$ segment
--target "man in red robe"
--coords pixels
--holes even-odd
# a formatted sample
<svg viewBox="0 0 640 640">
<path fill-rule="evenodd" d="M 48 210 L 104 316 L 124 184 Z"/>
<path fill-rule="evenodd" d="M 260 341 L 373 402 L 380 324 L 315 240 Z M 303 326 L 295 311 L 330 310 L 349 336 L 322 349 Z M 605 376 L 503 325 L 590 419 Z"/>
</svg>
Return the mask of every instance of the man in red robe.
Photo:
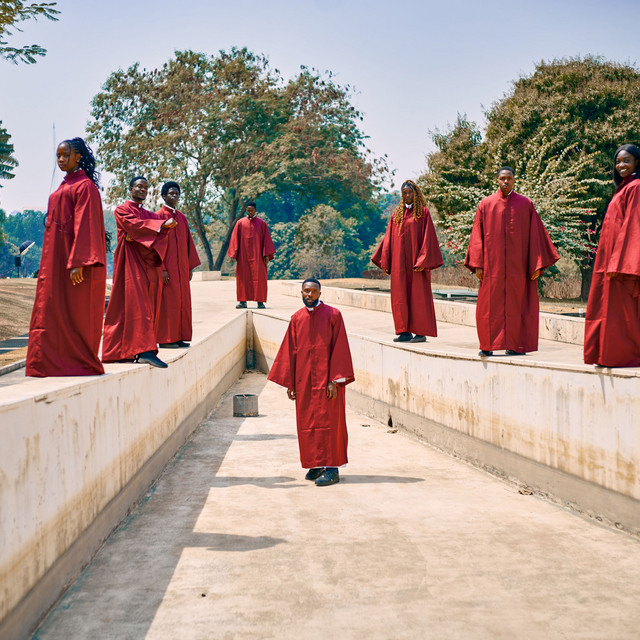
<svg viewBox="0 0 640 640">
<path fill-rule="evenodd" d="M 498 173 L 498 192 L 482 200 L 478 207 L 465 260 L 465 266 L 475 273 L 480 282 L 476 313 L 477 330 L 480 344 L 480 357 L 492 356 L 494 350 L 506 350 L 507 355 L 520 355 L 538 349 L 539 307 L 537 279 L 544 269 L 554 264 L 560 258 L 530 199 L 514 192 L 515 178 L 513 169 L 504 166 Z"/>
<path fill-rule="evenodd" d="M 321 285 L 315 278 L 308 278 L 302 284 L 302 298 L 305 306 L 293 315 L 284 338 L 267 379 L 287 388 L 288 399 L 295 400 L 297 429 L 302 467 L 308 469 L 306 480 L 313 480 L 317 486 L 327 486 L 339 482 L 338 467 L 347 464 L 347 445 L 348 441 L 345 410 L 345 386 L 354 380 L 352 361 L 344 323 L 340 311 L 320 302 Z"/>
<path fill-rule="evenodd" d="M 80 138 L 60 143 L 57 151 L 58 166 L 68 173 L 60 186 L 50 197 L 35 299 L 31 320 L 26 365 L 26 375 L 38 377 L 57 376 L 81 376 L 103 374 L 104 369 L 98 357 L 103 319 L 106 281 L 106 256 L 105 233 L 102 204 L 97 186 L 80 166 L 84 163 L 86 154 L 93 155 Z M 95 163 L 87 169 L 93 177 Z M 77 141 L 81 142 L 81 152 L 75 149 Z"/>
<path fill-rule="evenodd" d="M 177 182 L 167 182 L 162 186 L 161 195 L 166 203 L 155 213 L 159 218 L 165 220 L 172 218 L 176 221 L 177 225 L 173 232 L 168 235 L 168 242 L 164 262 L 162 296 L 157 329 L 157 339 L 161 348 L 187 348 L 192 337 L 192 317 L 190 283 L 194 269 L 201 263 L 191 236 L 187 219 L 176 207 L 180 194 L 180 188 Z"/>
<path fill-rule="evenodd" d="M 239 220 L 233 230 L 229 247 L 228 254 L 232 261 L 237 261 L 236 276 L 237 297 L 238 303 L 235 308 L 247 308 L 247 301 L 257 301 L 257 308 L 264 309 L 267 298 L 267 263 L 274 258 L 275 250 L 267 224 L 256 216 L 257 211 L 255 202 L 249 202 L 246 206 L 247 216 Z"/>
<path fill-rule="evenodd" d="M 434 225 L 430 216 L 423 193 L 413 181 L 408 180 L 402 184 L 402 201 L 396 208 L 390 219 L 385 235 L 372 258 L 373 263 L 391 276 L 390 291 L 392 311 L 396 335 L 395 342 L 426 342 L 426 335 L 437 337 L 437 327 L 431 285 L 431 270 L 441 266 L 443 261 Z"/>
<path fill-rule="evenodd" d="M 145 210 L 142 206 L 148 191 L 148 181 L 143 177 L 135 177 L 130 184 L 131 199 L 116 208 L 114 212 L 118 231 L 117 246 L 114 257 L 113 285 L 106 313 L 102 353 L 104 362 L 133 361 L 166 369 L 166 364 L 157 357 L 157 347 L 156 330 L 162 292 L 162 266 L 168 243 L 167 230 L 177 225 L 173 219 L 161 220 L 155 213 Z"/>
</svg>

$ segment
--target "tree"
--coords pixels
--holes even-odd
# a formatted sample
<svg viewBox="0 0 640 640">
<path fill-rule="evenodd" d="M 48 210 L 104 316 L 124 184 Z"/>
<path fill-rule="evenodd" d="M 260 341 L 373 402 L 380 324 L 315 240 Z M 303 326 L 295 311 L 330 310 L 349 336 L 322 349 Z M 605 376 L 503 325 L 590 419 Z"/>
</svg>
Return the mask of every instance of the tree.
<svg viewBox="0 0 640 640">
<path fill-rule="evenodd" d="M 21 270 L 26 274 L 31 274 L 37 270 L 39 266 L 44 236 L 44 222 L 45 214 L 39 211 L 27 210 L 7 216 L 0 209 L 0 219 L 4 219 L 3 226 L 4 237 L 0 243 L 0 277 L 9 277 L 15 274 L 14 258 L 18 253 L 18 248 L 25 240 L 36 242 L 23 257 Z"/>
<path fill-rule="evenodd" d="M 213 56 L 187 51 L 179 52 L 159 70 L 147 72 L 135 65 L 126 71 L 113 72 L 93 101 L 89 134 L 98 144 L 102 165 L 116 176 L 109 197 L 113 201 L 124 194 L 124 186 L 134 174 L 144 173 L 154 185 L 171 178 L 182 183 L 182 208 L 193 225 L 206 254 L 210 269 L 221 269 L 235 223 L 245 213 L 245 202 L 267 193 L 279 193 L 306 204 L 324 202 L 345 204 L 345 211 L 360 201 L 374 198 L 386 170 L 386 160 L 370 160 L 364 147 L 364 136 L 358 126 L 361 116 L 349 103 L 349 88 L 336 85 L 330 74 L 321 75 L 307 69 L 285 84 L 277 70 L 271 70 L 267 59 L 241 48 Z M 222 237 L 212 238 L 205 219 L 210 216 L 224 223 Z M 214 261 L 212 243 L 217 243 L 217 256 Z"/>
<path fill-rule="evenodd" d="M 21 62 L 32 64 L 36 62 L 36 57 L 45 55 L 47 50 L 36 44 L 13 47 L 8 44 L 5 37 L 13 35 L 15 31 L 22 32 L 21 28 L 15 25 L 26 20 L 44 18 L 54 21 L 59 19 L 55 16 L 60 13 L 55 7 L 57 2 L 49 2 L 27 3 L 21 0 L 4 0 L 0 5 L 0 57 L 15 63 Z"/>
<path fill-rule="evenodd" d="M 13 169 L 18 166 L 18 163 L 13 156 L 14 149 L 13 144 L 10 143 L 11 136 L 3 126 L 2 128 L 2 121 L 0 121 L 0 179 L 12 179 L 14 176 Z"/>
<path fill-rule="evenodd" d="M 638 143 L 640 134 L 640 72 L 633 66 L 610 62 L 594 57 L 541 61 L 531 76 L 523 77 L 514 82 L 512 90 L 486 113 L 487 123 L 484 140 L 478 126 L 462 117 L 445 134 L 435 133 L 433 138 L 438 150 L 428 156 L 428 170 L 421 180 L 430 199 L 446 222 L 452 248 L 459 251 L 466 247 L 466 230 L 472 221 L 472 212 L 480 197 L 494 190 L 494 173 L 501 165 L 510 165 L 516 170 L 519 190 L 533 199 L 550 230 L 553 241 L 577 262 L 582 274 L 582 298 L 587 298 L 598 230 L 613 190 L 610 178 L 614 151 L 622 143 Z"/>
</svg>

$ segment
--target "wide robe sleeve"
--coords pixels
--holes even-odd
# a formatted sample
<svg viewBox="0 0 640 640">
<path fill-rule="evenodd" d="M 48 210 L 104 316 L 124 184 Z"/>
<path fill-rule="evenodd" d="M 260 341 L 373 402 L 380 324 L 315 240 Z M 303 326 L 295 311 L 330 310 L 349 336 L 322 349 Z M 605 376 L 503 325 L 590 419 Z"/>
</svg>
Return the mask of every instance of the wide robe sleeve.
<svg viewBox="0 0 640 640">
<path fill-rule="evenodd" d="M 240 240 L 240 220 L 238 220 L 235 225 L 233 229 L 228 250 L 228 256 L 233 260 L 237 260 L 238 253 Z"/>
<path fill-rule="evenodd" d="M 274 259 L 275 252 L 275 248 L 267 225 L 263 220 L 264 227 L 263 246 L 263 250 L 262 255 L 270 260 Z"/>
<path fill-rule="evenodd" d="M 606 273 L 618 273 L 627 275 L 640 276 L 640 179 L 636 179 L 626 188 L 626 193 L 622 194 L 624 199 L 621 205 L 624 215 L 621 227 L 615 237 L 613 247 L 606 268 Z"/>
<path fill-rule="evenodd" d="M 528 276 L 531 277 L 538 269 L 545 269 L 558 262 L 559 256 L 538 214 L 531 203 L 530 233 L 529 236 L 529 253 Z"/>
<path fill-rule="evenodd" d="M 198 255 L 197 250 L 194 243 L 186 216 L 183 216 L 184 219 L 187 237 L 187 256 L 188 260 L 189 270 L 192 271 L 202 263 Z"/>
<path fill-rule="evenodd" d="M 342 315 L 336 311 L 332 328 L 332 337 L 331 352 L 327 383 L 336 380 L 345 379 L 338 385 L 343 386 L 354 381 L 354 375 L 351 355 L 346 331 Z"/>
<path fill-rule="evenodd" d="M 482 202 L 478 207 L 474 221 L 471 234 L 468 248 L 464 264 L 470 271 L 474 272 L 478 268 L 484 269 L 484 240 L 483 215 Z"/>
<path fill-rule="evenodd" d="M 161 261 L 165 259 L 168 243 L 168 238 L 167 231 L 160 228 L 164 221 L 154 213 L 146 212 L 154 218 L 142 218 L 135 214 L 135 210 L 125 205 L 115 208 L 114 215 L 121 229 L 127 234 L 136 242 L 142 245 L 147 249 L 157 253 Z"/>
<path fill-rule="evenodd" d="M 393 217 L 390 218 L 385 234 L 376 251 L 372 257 L 371 260 L 374 264 L 387 273 L 391 273 L 391 257 L 392 233 Z"/>
<path fill-rule="evenodd" d="M 67 262 L 67 269 L 96 265 L 101 266 L 106 265 L 106 251 L 105 234 L 102 203 L 98 189 L 90 180 L 84 179 L 76 189 L 74 195 L 74 238 Z"/>
<path fill-rule="evenodd" d="M 293 318 L 288 327 L 284 338 L 268 375 L 268 380 L 273 382 L 288 389 L 295 389 L 295 377 L 297 353 L 295 335 L 295 326 Z"/>
<path fill-rule="evenodd" d="M 434 225 L 428 210 L 424 207 L 423 211 L 424 229 L 424 239 L 417 258 L 413 267 L 418 269 L 432 270 L 442 266 L 443 260 L 437 236 Z"/>
</svg>

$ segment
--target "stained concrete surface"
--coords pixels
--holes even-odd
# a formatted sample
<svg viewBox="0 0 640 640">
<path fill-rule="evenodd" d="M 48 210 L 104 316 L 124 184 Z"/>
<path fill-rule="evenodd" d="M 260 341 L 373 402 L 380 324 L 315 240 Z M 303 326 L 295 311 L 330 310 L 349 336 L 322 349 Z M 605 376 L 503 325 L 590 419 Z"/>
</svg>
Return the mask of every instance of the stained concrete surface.
<svg viewBox="0 0 640 640">
<path fill-rule="evenodd" d="M 349 411 L 350 459 L 338 485 L 321 489 L 306 481 L 299 465 L 293 407 L 283 389 L 250 372 L 227 394 L 221 406 L 206 419 L 139 506 L 106 542 L 95 558 L 33 636 L 41 640 L 104 639 L 291 639 L 314 638 L 373 639 L 612 639 L 637 638 L 640 625 L 640 541 L 624 533 L 604 527 L 536 497 L 521 495 L 515 486 L 480 471 L 370 419 Z M 259 393 L 259 418 L 233 418 L 232 395 L 238 393 Z"/>
</svg>

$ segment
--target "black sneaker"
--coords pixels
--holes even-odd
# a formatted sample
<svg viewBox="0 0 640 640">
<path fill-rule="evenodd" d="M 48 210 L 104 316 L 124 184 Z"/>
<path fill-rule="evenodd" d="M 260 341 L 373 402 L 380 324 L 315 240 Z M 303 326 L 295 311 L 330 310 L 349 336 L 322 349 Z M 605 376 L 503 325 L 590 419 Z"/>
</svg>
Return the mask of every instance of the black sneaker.
<svg viewBox="0 0 640 640">
<path fill-rule="evenodd" d="M 402 332 L 393 339 L 394 342 L 408 342 L 412 340 L 413 336 L 413 334 L 409 332 Z"/>
<path fill-rule="evenodd" d="M 493 351 L 485 350 L 480 350 L 478 355 L 481 357 L 488 357 L 493 355 Z"/>
<path fill-rule="evenodd" d="M 315 481 L 316 486 L 328 486 L 339 482 L 339 473 L 337 468 L 327 467 L 319 477 Z"/>
<path fill-rule="evenodd" d="M 511 356 L 515 356 L 526 355 L 525 352 L 518 352 L 514 350 L 508 349 L 506 351 L 506 355 Z"/>
<path fill-rule="evenodd" d="M 412 343 L 417 343 L 426 342 L 426 337 L 423 335 L 416 335 L 409 341 Z"/>
<path fill-rule="evenodd" d="M 305 480 L 313 481 L 315 480 L 322 475 L 326 468 L 322 467 L 317 467 L 319 468 L 310 468 L 305 476 Z"/>
<path fill-rule="evenodd" d="M 258 302 L 257 304 L 257 308 L 260 309 L 266 309 L 266 307 L 264 303 L 262 302 Z"/>
<path fill-rule="evenodd" d="M 245 309 L 247 308 L 247 304 L 246 301 L 241 301 L 236 305 L 236 309 Z"/>
<path fill-rule="evenodd" d="M 168 364 L 159 359 L 155 353 L 151 351 L 147 352 L 142 352 L 136 356 L 135 362 L 139 363 L 143 363 L 160 368 L 167 368 Z"/>
</svg>

